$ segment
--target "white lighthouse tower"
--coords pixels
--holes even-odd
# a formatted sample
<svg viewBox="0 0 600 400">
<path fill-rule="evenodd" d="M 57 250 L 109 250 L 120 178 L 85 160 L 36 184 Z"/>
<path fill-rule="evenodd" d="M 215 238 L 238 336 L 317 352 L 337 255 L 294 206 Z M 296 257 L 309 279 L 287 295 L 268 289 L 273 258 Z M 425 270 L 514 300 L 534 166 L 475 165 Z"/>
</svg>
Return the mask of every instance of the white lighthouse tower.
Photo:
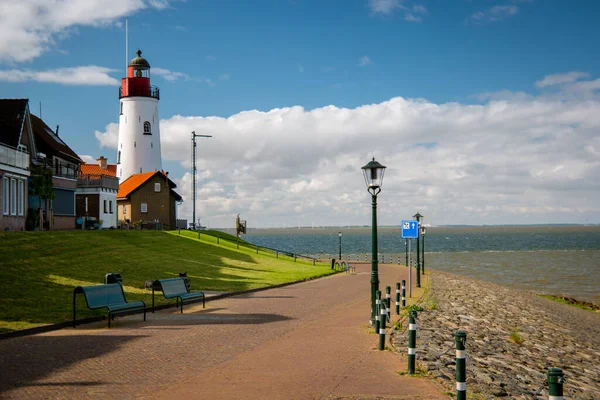
<svg viewBox="0 0 600 400">
<path fill-rule="evenodd" d="M 135 57 L 129 62 L 127 70 L 127 77 L 122 79 L 122 84 L 119 90 L 120 108 L 117 163 L 117 176 L 121 183 L 134 174 L 162 170 L 158 106 L 159 94 L 158 87 L 150 85 L 150 66 L 147 60 L 140 56 L 142 51 L 138 50 Z"/>
</svg>

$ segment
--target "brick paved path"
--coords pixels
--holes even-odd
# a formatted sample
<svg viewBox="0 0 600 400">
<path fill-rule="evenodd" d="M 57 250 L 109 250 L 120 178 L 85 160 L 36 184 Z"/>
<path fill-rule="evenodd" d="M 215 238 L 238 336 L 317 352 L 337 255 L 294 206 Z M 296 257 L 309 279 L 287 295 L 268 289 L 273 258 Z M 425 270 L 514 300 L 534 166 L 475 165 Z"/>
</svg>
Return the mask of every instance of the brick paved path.
<svg viewBox="0 0 600 400">
<path fill-rule="evenodd" d="M 0 341 L 0 398 L 110 398 L 297 399 L 448 399 L 430 380 L 397 375 L 397 371 L 406 371 L 405 360 L 390 351 L 376 352 L 377 336 L 369 333 L 369 265 L 359 265 L 356 275 L 338 275 L 305 283 L 212 301 L 203 310 L 201 305 L 187 306 L 183 316 L 172 309 L 150 314 L 147 322 L 142 322 L 139 315 L 117 318 L 113 328 L 107 329 L 104 322 L 32 336 Z M 380 268 L 381 289 L 405 278 L 406 268 L 382 264 Z"/>
</svg>

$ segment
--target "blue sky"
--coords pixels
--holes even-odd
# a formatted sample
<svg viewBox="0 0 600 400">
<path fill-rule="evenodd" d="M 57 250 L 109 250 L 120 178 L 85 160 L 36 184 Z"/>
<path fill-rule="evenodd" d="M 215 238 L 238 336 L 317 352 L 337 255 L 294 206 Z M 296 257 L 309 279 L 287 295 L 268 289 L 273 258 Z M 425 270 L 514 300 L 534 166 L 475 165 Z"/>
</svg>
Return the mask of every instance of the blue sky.
<svg viewBox="0 0 600 400">
<path fill-rule="evenodd" d="M 44 8 L 43 1 L 23 0 L 17 9 L 0 0 L 0 6 L 7 7 L 0 19 L 0 93 L 3 98 L 27 97 L 36 115 L 41 101 L 44 120 L 51 126 L 60 125 L 60 134 L 78 154 L 115 160 L 114 136 L 118 113 L 118 83 L 125 70 L 125 17 L 129 18 L 129 59 L 139 47 L 152 66 L 152 83 L 161 87 L 160 113 L 164 168 L 169 169 L 185 199 L 189 200 L 189 131 L 196 130 L 216 136 L 206 147 L 199 198 L 204 200 L 201 213 L 223 227 L 238 213 L 250 215 L 262 226 L 368 223 L 368 209 L 356 209 L 366 198 L 361 179 L 359 168 L 373 155 L 394 162 L 386 176 L 396 169 L 396 210 L 382 216 L 389 224 L 421 208 L 435 216 L 433 223 L 465 223 L 476 214 L 475 223 L 600 222 L 600 199 L 597 192 L 600 147 L 597 120 L 600 74 L 598 49 L 600 5 L 597 1 L 486 0 L 428 1 L 284 1 L 58 0 L 58 6 Z M 476 190 L 491 179 L 482 174 L 487 170 L 496 172 L 505 170 L 505 179 L 494 174 L 494 186 L 507 188 L 485 200 Z M 313 201 L 328 192 L 348 196 L 344 206 Z M 540 157 L 551 149 L 559 149 L 568 136 L 575 146 L 555 159 Z M 448 131 L 460 136 L 465 148 L 477 149 L 477 153 L 456 154 Z M 532 163 L 515 165 L 509 149 L 518 145 Z M 584 191 L 574 203 L 565 202 L 559 191 L 575 188 Z M 285 151 L 311 153 L 306 158 L 275 160 Z M 278 210 L 267 203 L 268 193 L 281 193 Z M 263 164 L 271 146 L 278 155 L 270 166 Z M 270 177 L 261 175 L 262 169 L 282 169 L 281 175 Z M 328 166 L 328 173 L 343 178 L 327 180 L 318 166 Z M 495 147 L 508 151 L 494 162 L 484 154 L 499 155 Z M 544 122 L 544 115 L 556 116 L 559 109 L 565 117 Z M 462 121 L 484 118 L 460 131 Z M 448 180 L 461 180 L 462 191 L 448 185 Z M 371 150 L 357 137 L 373 137 Z M 190 200 L 180 208 L 182 216 L 191 212 Z M 415 187 L 420 196 L 404 195 L 408 187 Z M 360 126 L 362 130 L 347 135 L 347 126 Z M 524 133 L 534 136 L 525 145 L 521 141 Z M 457 210 L 447 210 L 449 201 L 456 201 Z M 470 186 L 474 191 L 469 197 L 461 192 Z M 487 118 L 500 112 L 499 121 Z M 356 160 L 356 171 L 346 160 Z M 555 177 L 550 181 L 545 180 L 552 170 Z M 281 129 L 273 126 L 284 119 Z M 264 142 L 265 137 L 282 138 Z M 520 188 L 515 194 L 511 182 Z"/>
</svg>

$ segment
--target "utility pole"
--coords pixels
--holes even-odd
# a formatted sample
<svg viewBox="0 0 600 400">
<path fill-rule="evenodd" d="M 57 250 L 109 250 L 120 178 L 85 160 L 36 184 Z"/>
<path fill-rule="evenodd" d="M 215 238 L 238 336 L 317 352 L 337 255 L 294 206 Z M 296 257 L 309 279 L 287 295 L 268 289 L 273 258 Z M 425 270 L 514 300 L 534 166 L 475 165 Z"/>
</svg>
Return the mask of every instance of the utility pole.
<svg viewBox="0 0 600 400">
<path fill-rule="evenodd" d="M 195 131 L 191 131 L 193 144 L 192 149 L 192 165 L 193 187 L 192 191 L 193 197 L 193 222 L 194 230 L 196 227 L 196 178 L 197 168 L 196 163 L 197 165 L 196 137 L 200 137 L 209 138 L 213 136 L 209 135 L 204 135 L 196 134 Z"/>
</svg>

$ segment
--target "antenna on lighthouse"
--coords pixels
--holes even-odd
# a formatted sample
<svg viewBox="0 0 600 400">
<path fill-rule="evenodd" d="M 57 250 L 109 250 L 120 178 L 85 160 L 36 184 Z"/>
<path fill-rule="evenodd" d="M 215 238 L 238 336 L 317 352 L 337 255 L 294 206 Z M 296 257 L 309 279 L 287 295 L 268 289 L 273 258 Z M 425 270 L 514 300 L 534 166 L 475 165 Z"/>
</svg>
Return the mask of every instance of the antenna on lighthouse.
<svg viewBox="0 0 600 400">
<path fill-rule="evenodd" d="M 129 62 L 128 55 L 128 18 L 126 18 L 126 50 L 125 48 L 126 54 L 126 67 L 125 71 L 126 75 L 124 76 L 127 76 L 127 71 Z"/>
</svg>

